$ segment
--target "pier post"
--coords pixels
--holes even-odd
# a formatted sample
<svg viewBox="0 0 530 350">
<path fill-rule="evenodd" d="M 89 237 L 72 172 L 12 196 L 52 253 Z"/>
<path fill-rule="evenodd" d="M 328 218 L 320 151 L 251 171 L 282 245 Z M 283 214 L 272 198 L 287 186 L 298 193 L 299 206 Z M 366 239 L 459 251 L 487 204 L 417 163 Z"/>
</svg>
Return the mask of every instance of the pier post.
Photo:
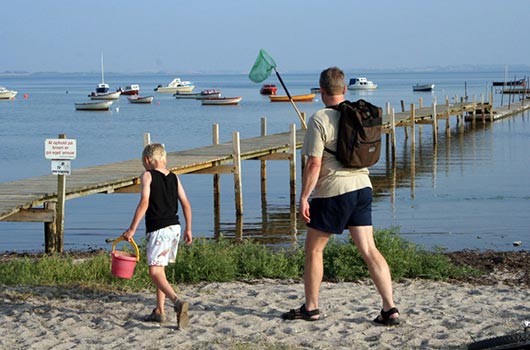
<svg viewBox="0 0 530 350">
<path fill-rule="evenodd" d="M 489 112 L 490 120 L 492 123 L 493 119 L 493 94 L 494 93 L 490 92 L 489 97 L 489 106 L 490 104 Z"/>
<path fill-rule="evenodd" d="M 401 105 L 401 112 L 405 112 L 405 108 L 404 101 L 402 100 L 400 101 Z M 408 134 L 408 130 L 406 126 L 404 127 L 405 139 L 408 139 L 409 135 Z"/>
<path fill-rule="evenodd" d="M 432 134 L 433 140 L 433 144 L 436 145 L 437 143 L 437 135 L 438 129 L 437 116 L 437 112 L 436 107 L 437 103 L 436 98 L 433 99 L 432 110 L 432 116 L 433 132 L 433 136 Z"/>
<path fill-rule="evenodd" d="M 151 144 L 151 142 L 150 133 L 146 132 L 145 134 L 144 132 L 144 147 L 150 144 Z"/>
<path fill-rule="evenodd" d="M 415 147 L 415 105 L 412 103 L 410 106 L 410 110 L 411 136 L 411 146 L 413 150 Z"/>
<path fill-rule="evenodd" d="M 289 150 L 290 156 L 289 154 L 290 176 L 290 203 L 291 213 L 294 208 L 296 214 L 296 148 L 296 125 L 291 123 L 290 132 Z"/>
<path fill-rule="evenodd" d="M 449 99 L 447 95 L 446 98 L 445 102 L 446 114 L 446 136 L 449 137 L 451 136 L 450 129 L 450 116 L 449 103 Z"/>
<path fill-rule="evenodd" d="M 57 242 L 56 237 L 57 239 L 56 215 L 56 202 L 46 202 L 44 205 L 45 210 L 49 210 L 55 213 L 53 221 L 49 222 L 44 222 L 45 242 L 45 254 L 51 254 L 56 252 Z"/>
<path fill-rule="evenodd" d="M 233 146 L 233 152 L 234 174 L 234 183 L 235 199 L 236 217 L 241 217 L 243 214 L 243 205 L 242 188 L 241 165 L 240 135 L 239 132 L 233 132 L 232 138 Z"/>
<path fill-rule="evenodd" d="M 220 178 L 220 174 L 216 173 L 213 176 L 213 186 L 214 208 L 214 234 L 216 238 L 220 236 Z M 212 141 L 213 145 L 219 145 L 219 124 L 212 124 Z"/>
<path fill-rule="evenodd" d="M 307 156 L 302 154 L 300 158 L 301 158 L 301 173 L 303 173 L 307 159 L 306 160 Z M 306 113 L 304 112 L 302 112 L 302 118 L 306 124 L 307 126 L 306 119 Z"/>
<path fill-rule="evenodd" d="M 392 159 L 392 163 L 395 164 L 396 157 L 397 151 L 396 146 L 395 125 L 395 112 L 393 107 L 391 110 L 390 116 L 391 130 L 391 145 Z"/>
<path fill-rule="evenodd" d="M 267 177 L 266 160 L 261 160 L 260 162 L 261 164 L 260 175 L 261 190 L 262 204 L 266 198 L 266 181 Z M 267 121 L 266 117 L 262 117 L 261 120 L 261 136 L 266 136 L 267 134 Z"/>
</svg>

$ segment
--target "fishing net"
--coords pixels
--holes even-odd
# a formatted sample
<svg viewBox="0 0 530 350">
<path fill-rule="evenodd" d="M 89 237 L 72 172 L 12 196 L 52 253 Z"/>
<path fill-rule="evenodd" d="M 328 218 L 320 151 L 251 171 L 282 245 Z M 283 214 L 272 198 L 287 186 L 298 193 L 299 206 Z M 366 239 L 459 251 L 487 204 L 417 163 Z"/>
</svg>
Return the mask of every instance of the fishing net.
<svg viewBox="0 0 530 350">
<path fill-rule="evenodd" d="M 251 70 L 249 74 L 249 79 L 255 83 L 259 83 L 263 81 L 269 77 L 271 73 L 272 69 L 276 68 L 276 63 L 274 60 L 265 50 L 261 49 Z"/>
</svg>

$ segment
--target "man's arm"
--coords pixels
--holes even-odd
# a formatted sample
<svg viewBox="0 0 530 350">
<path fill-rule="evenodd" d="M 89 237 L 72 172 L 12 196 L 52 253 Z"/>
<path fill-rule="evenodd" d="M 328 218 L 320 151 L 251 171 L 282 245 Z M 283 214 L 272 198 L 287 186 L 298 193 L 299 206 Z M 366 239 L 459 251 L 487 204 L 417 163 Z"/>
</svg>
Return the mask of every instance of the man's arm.
<svg viewBox="0 0 530 350">
<path fill-rule="evenodd" d="M 299 213 L 302 219 L 306 222 L 310 222 L 309 205 L 309 197 L 313 191 L 317 183 L 319 177 L 322 161 L 322 157 L 309 156 L 306 164 L 304 168 L 302 180 L 302 191 L 300 196 L 299 209 Z"/>
</svg>

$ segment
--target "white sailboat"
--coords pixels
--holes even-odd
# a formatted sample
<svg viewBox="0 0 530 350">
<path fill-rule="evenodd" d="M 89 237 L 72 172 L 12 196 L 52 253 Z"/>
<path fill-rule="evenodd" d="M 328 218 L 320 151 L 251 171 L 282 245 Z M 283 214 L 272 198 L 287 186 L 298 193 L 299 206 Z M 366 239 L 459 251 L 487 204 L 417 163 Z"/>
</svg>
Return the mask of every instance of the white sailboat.
<svg viewBox="0 0 530 350">
<path fill-rule="evenodd" d="M 103 54 L 101 54 L 101 83 L 97 85 L 96 90 L 89 95 L 90 99 L 95 100 L 117 100 L 121 94 L 121 91 L 110 92 L 110 86 L 104 82 L 104 71 L 103 58 Z"/>
</svg>

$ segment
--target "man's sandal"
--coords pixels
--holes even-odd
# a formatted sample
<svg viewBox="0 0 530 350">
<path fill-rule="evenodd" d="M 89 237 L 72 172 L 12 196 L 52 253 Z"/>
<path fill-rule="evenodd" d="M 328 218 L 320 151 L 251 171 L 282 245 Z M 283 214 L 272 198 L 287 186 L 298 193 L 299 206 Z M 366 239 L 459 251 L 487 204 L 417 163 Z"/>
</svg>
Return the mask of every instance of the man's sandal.
<svg viewBox="0 0 530 350">
<path fill-rule="evenodd" d="M 319 317 L 313 317 L 319 315 L 319 309 L 310 310 L 310 311 L 306 309 L 305 304 L 304 304 L 298 309 L 292 309 L 288 312 L 282 314 L 282 318 L 285 320 L 293 320 L 300 319 L 308 321 L 315 321 L 319 319 Z"/>
<path fill-rule="evenodd" d="M 189 317 L 188 313 L 189 307 L 189 303 L 185 301 L 177 300 L 174 305 L 174 309 L 176 313 L 177 321 L 177 327 L 178 329 L 182 329 L 188 326 L 189 322 Z"/>
<path fill-rule="evenodd" d="M 398 325 L 400 322 L 399 318 L 391 318 L 390 316 L 395 314 L 399 314 L 399 312 L 397 308 L 393 307 L 387 311 L 381 310 L 380 315 L 374 319 L 374 323 L 382 324 L 387 326 L 391 326 Z"/>
<path fill-rule="evenodd" d="M 153 309 L 152 313 L 148 315 L 145 316 L 144 319 L 145 322 L 157 322 L 162 323 L 166 321 L 166 315 L 163 313 L 156 313 L 156 309 Z"/>
</svg>

